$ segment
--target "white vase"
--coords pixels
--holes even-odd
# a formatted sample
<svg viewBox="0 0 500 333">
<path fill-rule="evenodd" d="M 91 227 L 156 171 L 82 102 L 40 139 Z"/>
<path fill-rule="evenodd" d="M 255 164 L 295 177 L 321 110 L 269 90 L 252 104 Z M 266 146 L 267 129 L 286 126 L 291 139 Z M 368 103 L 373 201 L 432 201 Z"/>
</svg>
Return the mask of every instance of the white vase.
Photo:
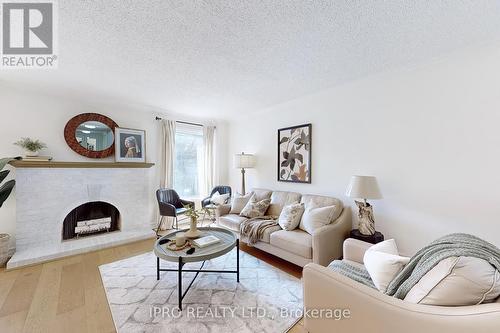
<svg viewBox="0 0 500 333">
<path fill-rule="evenodd" d="M 190 238 L 196 238 L 200 236 L 202 232 L 197 229 L 197 219 L 195 218 L 191 218 L 190 227 L 190 229 L 185 233 L 185 237 Z"/>
<path fill-rule="evenodd" d="M 35 151 L 25 150 L 25 153 L 26 157 L 37 157 L 39 155 L 39 151 Z"/>
<path fill-rule="evenodd" d="M 3 267 L 10 257 L 9 255 L 10 235 L 8 234 L 0 234 L 0 267 Z"/>
</svg>

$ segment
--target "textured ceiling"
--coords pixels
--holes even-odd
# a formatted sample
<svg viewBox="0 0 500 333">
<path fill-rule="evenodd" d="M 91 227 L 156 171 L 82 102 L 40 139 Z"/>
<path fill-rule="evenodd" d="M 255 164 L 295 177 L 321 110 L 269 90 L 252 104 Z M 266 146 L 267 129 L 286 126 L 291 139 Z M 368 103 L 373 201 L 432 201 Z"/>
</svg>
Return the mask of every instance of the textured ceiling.
<svg viewBox="0 0 500 333">
<path fill-rule="evenodd" d="M 95 1 L 59 0 L 59 69 L 51 71 L 1 71 L 0 79 L 4 81 L 27 82 L 66 94 L 82 95 L 90 99 L 106 98 L 155 107 L 183 114 L 217 117 L 235 116 L 239 113 L 253 111 L 393 67 L 416 64 L 466 46 L 484 42 L 500 42 L 500 1 L 459 0 L 383 1 L 333 1 L 253 1 L 241 0 L 237 1 L 107 0 Z"/>
</svg>

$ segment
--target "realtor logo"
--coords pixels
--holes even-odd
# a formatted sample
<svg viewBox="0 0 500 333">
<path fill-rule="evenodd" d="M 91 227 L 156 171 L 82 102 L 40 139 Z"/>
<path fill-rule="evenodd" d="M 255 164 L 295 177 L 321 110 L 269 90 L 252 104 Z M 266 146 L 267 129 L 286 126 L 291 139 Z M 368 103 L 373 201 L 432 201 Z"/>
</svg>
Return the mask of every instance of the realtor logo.
<svg viewBox="0 0 500 333">
<path fill-rule="evenodd" d="M 24 2 L 2 1 L 2 34 L 2 68 L 54 68 L 56 63 L 57 57 L 54 53 L 55 47 L 55 18 L 54 3 L 50 1 L 38 2 Z"/>
</svg>

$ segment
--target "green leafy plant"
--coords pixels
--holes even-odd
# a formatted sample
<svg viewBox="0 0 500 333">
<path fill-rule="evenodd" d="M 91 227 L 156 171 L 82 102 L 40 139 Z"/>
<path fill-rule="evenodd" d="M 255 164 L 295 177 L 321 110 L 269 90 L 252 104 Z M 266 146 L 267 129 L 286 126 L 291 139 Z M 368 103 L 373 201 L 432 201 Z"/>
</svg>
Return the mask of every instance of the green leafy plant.
<svg viewBox="0 0 500 333">
<path fill-rule="evenodd" d="M 32 140 L 31 138 L 24 137 L 14 143 L 14 145 L 16 145 L 22 147 L 23 149 L 35 152 L 47 147 L 46 144 L 37 139 L 36 140 Z"/>
<path fill-rule="evenodd" d="M 205 214 L 208 210 L 205 208 L 199 209 L 201 210 L 196 210 L 193 206 L 189 205 L 183 205 L 187 212 L 183 213 L 191 219 L 197 220 L 205 211 Z"/>
<path fill-rule="evenodd" d="M 14 160 L 11 158 L 4 158 L 0 159 L 0 206 L 1 208 L 4 202 L 5 202 L 11 193 L 15 185 L 15 180 L 10 180 L 2 184 L 3 180 L 6 178 L 10 171 L 8 170 L 3 170 L 6 165 L 12 160 Z M 19 159 L 20 158 L 16 158 L 14 159 Z"/>
</svg>

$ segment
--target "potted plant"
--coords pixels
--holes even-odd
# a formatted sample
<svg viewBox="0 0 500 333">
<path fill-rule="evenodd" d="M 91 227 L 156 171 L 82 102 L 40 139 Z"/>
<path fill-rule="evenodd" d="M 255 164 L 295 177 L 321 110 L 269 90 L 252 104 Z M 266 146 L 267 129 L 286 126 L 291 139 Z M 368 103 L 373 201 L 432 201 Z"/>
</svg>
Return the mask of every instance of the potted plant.
<svg viewBox="0 0 500 333">
<path fill-rule="evenodd" d="M 46 144 L 37 139 L 35 140 L 31 140 L 33 139 L 26 137 L 22 138 L 16 142 L 14 144 L 21 147 L 25 150 L 25 153 L 26 157 L 34 157 L 38 156 L 40 150 L 41 150 L 47 147 Z"/>
<path fill-rule="evenodd" d="M 2 184 L 2 183 L 11 171 L 2 169 L 12 160 L 12 158 L 4 158 L 0 160 L 0 209 L 11 193 L 15 185 L 15 180 L 10 180 Z M 9 257 L 10 234 L 0 233 L 0 267 L 4 265 L 8 261 Z"/>
<path fill-rule="evenodd" d="M 184 214 L 190 218 L 190 228 L 185 234 L 186 237 L 191 238 L 195 238 L 200 236 L 202 232 L 197 229 L 197 221 L 201 214 L 205 211 L 206 211 L 206 207 L 200 210 L 196 210 L 192 205 L 186 205 L 183 207 L 187 210 Z"/>
</svg>

